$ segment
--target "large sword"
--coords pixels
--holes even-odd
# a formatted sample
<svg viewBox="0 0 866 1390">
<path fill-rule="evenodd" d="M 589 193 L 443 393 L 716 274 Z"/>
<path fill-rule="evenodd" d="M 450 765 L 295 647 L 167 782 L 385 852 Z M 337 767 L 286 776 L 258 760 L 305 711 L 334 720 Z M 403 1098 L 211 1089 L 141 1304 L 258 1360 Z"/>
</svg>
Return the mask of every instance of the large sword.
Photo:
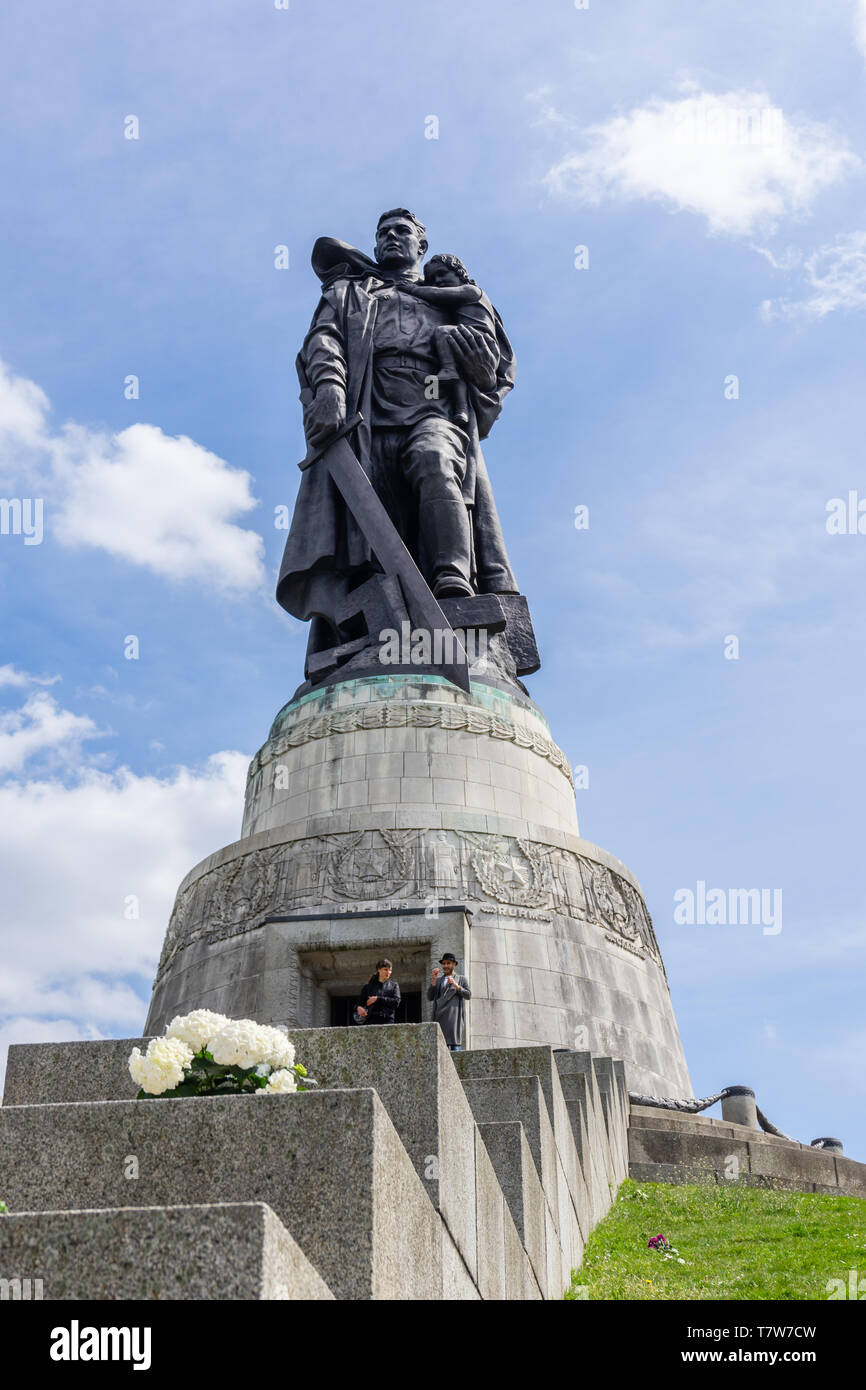
<svg viewBox="0 0 866 1390">
<path fill-rule="evenodd" d="M 375 554 L 386 575 L 398 577 L 413 630 L 426 630 L 430 636 L 432 659 L 434 633 L 452 631 L 451 625 L 403 541 L 346 437 L 363 422 L 363 416 L 358 412 L 320 445 L 311 449 L 299 465 L 302 472 L 321 460 Z M 443 675 L 468 694 L 470 687 L 468 665 L 463 644 L 455 632 L 450 641 L 454 661 L 436 663 Z"/>
</svg>

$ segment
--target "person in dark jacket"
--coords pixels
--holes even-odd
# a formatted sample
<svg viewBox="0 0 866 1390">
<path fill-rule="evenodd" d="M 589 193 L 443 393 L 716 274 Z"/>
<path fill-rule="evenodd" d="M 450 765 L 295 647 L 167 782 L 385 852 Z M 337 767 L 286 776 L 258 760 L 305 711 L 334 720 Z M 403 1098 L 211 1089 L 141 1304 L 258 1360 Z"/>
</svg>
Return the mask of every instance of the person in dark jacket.
<svg viewBox="0 0 866 1390">
<path fill-rule="evenodd" d="M 440 960 L 442 971 L 437 967 L 433 968 L 431 985 L 427 991 L 427 997 L 433 1004 L 433 1021 L 440 1024 L 449 1050 L 462 1051 L 465 1017 L 465 1001 L 471 998 L 468 978 L 456 972 L 457 958 L 447 951 Z"/>
<path fill-rule="evenodd" d="M 375 975 L 363 986 L 358 998 L 355 1013 L 359 1021 L 367 1025 L 376 1024 L 393 1024 L 401 1002 L 400 985 L 391 979 L 393 967 L 390 960 L 383 958 L 378 961 Z"/>
</svg>

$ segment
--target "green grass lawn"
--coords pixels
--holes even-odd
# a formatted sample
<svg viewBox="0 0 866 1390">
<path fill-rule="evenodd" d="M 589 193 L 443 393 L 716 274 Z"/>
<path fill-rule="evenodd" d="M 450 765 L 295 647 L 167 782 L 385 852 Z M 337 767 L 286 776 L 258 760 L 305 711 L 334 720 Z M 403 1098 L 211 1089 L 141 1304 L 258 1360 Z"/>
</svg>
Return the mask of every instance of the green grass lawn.
<svg viewBox="0 0 866 1390">
<path fill-rule="evenodd" d="M 590 1236 L 581 1268 L 575 1274 L 565 1299 L 616 1300 L 828 1300 L 828 1280 L 844 1280 L 847 1291 L 851 1269 L 865 1282 L 859 1296 L 866 1299 L 866 1200 L 735 1186 L 681 1186 L 625 1181 L 609 1214 Z M 662 1233 L 685 1263 L 648 1248 L 649 1238 Z"/>
</svg>

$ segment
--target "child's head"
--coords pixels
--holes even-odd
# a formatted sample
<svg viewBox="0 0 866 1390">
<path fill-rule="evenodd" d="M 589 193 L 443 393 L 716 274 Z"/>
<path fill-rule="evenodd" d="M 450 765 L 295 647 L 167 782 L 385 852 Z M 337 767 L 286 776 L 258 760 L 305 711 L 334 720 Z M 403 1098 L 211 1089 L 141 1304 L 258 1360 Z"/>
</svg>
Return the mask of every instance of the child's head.
<svg viewBox="0 0 866 1390">
<path fill-rule="evenodd" d="M 446 253 L 440 253 L 430 258 L 424 268 L 424 280 L 426 284 L 433 286 L 458 286 L 462 284 L 473 284 L 465 265 L 457 256 Z"/>
</svg>

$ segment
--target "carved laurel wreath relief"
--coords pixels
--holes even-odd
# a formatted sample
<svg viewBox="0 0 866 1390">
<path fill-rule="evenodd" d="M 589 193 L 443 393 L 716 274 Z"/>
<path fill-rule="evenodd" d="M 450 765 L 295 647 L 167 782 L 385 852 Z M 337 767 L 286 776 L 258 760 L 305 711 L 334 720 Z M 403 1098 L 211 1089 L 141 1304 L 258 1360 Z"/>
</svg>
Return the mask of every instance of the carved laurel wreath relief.
<svg viewBox="0 0 866 1390">
<path fill-rule="evenodd" d="M 560 848 L 522 838 L 466 831 L 373 829 L 320 836 L 242 854 L 204 874 L 179 894 L 164 943 L 159 970 L 160 977 L 178 952 L 198 941 L 211 943 L 254 929 L 266 916 L 342 903 L 389 905 L 433 899 L 479 906 L 489 911 L 499 906 L 507 916 L 531 911 L 589 922 L 662 965 L 652 923 L 641 896 L 627 880 L 599 862 Z"/>
<path fill-rule="evenodd" d="M 457 704 L 440 704 L 430 701 L 392 701 L 362 705 L 356 708 L 329 712 L 303 720 L 267 741 L 250 763 L 248 781 L 255 779 L 269 763 L 277 761 L 292 749 L 311 741 L 354 732 L 389 727 L 441 728 L 445 730 L 475 734 L 513 743 L 519 747 L 531 750 L 557 767 L 568 781 L 573 784 L 570 765 L 565 755 L 551 739 L 540 732 L 476 707 Z"/>
</svg>

